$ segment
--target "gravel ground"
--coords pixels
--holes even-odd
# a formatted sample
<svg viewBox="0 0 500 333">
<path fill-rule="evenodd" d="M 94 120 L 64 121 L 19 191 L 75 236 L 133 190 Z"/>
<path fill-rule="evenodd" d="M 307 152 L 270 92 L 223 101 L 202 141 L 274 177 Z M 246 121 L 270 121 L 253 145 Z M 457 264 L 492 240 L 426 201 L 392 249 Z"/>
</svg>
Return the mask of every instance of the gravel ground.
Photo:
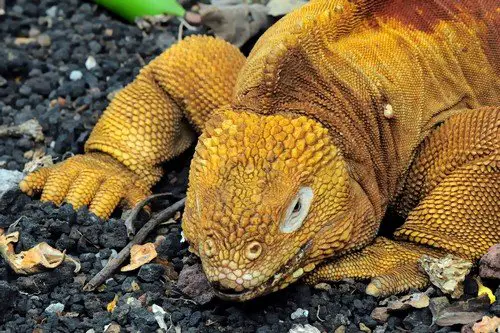
<svg viewBox="0 0 500 333">
<path fill-rule="evenodd" d="M 54 270 L 29 276 L 17 276 L 0 258 L 0 332 L 103 332 L 105 325 L 110 332 L 156 332 L 159 327 L 151 308 L 155 303 L 166 311 L 165 321 L 170 331 L 195 332 L 286 332 L 296 324 L 311 324 L 322 332 L 396 331 L 405 332 L 447 332 L 460 330 L 460 326 L 444 328 L 432 324 L 432 314 L 428 308 L 400 311 L 391 315 L 385 323 L 375 321 L 370 315 L 379 301 L 364 294 L 365 283 L 348 282 L 333 284 L 328 291 L 297 284 L 281 292 L 242 304 L 215 300 L 203 305 L 197 304 L 182 293 L 175 283 L 165 278 L 165 268 L 158 264 L 148 264 L 136 272 L 116 274 L 95 292 L 84 293 L 81 286 L 101 269 L 109 257 L 126 245 L 128 241 L 123 223 L 118 216 L 106 222 L 98 220 L 84 209 L 74 212 L 70 206 L 56 207 L 38 202 L 17 191 L 10 191 L 0 200 L 0 227 L 5 229 L 19 219 L 12 231 L 21 231 L 16 251 L 26 250 L 43 241 L 78 258 L 82 265 L 81 273 L 75 274 L 71 265 L 66 264 Z M 60 160 L 71 154 L 81 153 L 83 144 L 112 94 L 132 80 L 142 66 L 176 41 L 177 23 L 173 22 L 161 29 L 156 28 L 146 34 L 134 26 L 126 24 L 89 2 L 45 0 L 7 2 L 6 15 L 0 17 L 0 125 L 17 125 L 34 118 L 43 126 L 44 142 L 36 142 L 28 136 L 0 138 L 0 168 L 21 171 L 36 149 L 45 148 L 47 153 Z M 197 262 L 181 241 L 180 226 L 174 225 L 162 230 L 165 237 L 158 250 L 160 257 L 167 259 L 178 274 L 186 266 Z M 186 187 L 187 168 L 191 151 L 165 166 L 169 172 L 157 189 L 174 193 L 170 203 L 183 195 Z M 106 311 L 106 305 L 114 299 L 119 294 L 119 301 L 113 312 Z M 96 66 L 89 70 L 85 67 L 90 55 L 95 59 Z M 498 302 L 489 309 L 499 316 L 500 306 Z M 472 286 L 467 289 L 468 298 L 476 292 Z M 156 209 L 169 204 L 168 200 L 157 205 Z M 500 300 L 500 287 L 495 293 Z"/>
</svg>

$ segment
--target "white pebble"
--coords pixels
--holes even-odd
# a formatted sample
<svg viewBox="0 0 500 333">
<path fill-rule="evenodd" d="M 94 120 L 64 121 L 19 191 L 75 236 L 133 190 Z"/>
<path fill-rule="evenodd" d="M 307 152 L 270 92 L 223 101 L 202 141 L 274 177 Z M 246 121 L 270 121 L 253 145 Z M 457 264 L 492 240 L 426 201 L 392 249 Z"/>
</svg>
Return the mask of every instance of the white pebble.
<svg viewBox="0 0 500 333">
<path fill-rule="evenodd" d="M 83 76 L 82 72 L 77 70 L 75 70 L 71 72 L 69 77 L 71 81 L 76 81 L 82 78 Z"/>
<path fill-rule="evenodd" d="M 309 313 L 308 310 L 302 309 L 303 308 L 298 308 L 298 309 L 294 311 L 291 315 L 291 319 L 293 320 L 304 317 L 307 317 Z"/>
<path fill-rule="evenodd" d="M 64 304 L 60 303 L 53 303 L 55 304 L 50 304 L 45 310 L 46 313 L 51 314 L 59 313 L 63 311 L 64 309 Z"/>
<path fill-rule="evenodd" d="M 153 304 L 152 307 L 152 311 L 154 315 L 159 327 L 164 330 L 167 331 L 168 331 L 168 327 L 165 322 L 164 318 L 167 313 L 163 308 L 155 304 Z"/>
<path fill-rule="evenodd" d="M 43 47 L 47 47 L 51 45 L 51 37 L 46 34 L 42 34 L 38 36 L 37 39 L 38 44 Z"/>
<path fill-rule="evenodd" d="M 289 331 L 289 333 L 321 333 L 320 330 L 313 326 L 309 324 L 304 325 L 298 324 L 296 325 L 294 325 Z"/>
<path fill-rule="evenodd" d="M 45 12 L 47 16 L 54 18 L 56 17 L 58 9 L 57 6 L 54 6 L 50 7 L 50 8 L 45 11 L 47 12 Z"/>
<path fill-rule="evenodd" d="M 138 308 L 142 307 L 142 306 L 141 302 L 137 299 L 133 297 L 130 297 L 126 299 L 126 304 L 130 305 L 132 309 L 133 308 Z"/>
<path fill-rule="evenodd" d="M 97 66 L 97 63 L 94 57 L 93 56 L 89 56 L 86 61 L 85 64 L 86 67 L 89 71 Z"/>
</svg>

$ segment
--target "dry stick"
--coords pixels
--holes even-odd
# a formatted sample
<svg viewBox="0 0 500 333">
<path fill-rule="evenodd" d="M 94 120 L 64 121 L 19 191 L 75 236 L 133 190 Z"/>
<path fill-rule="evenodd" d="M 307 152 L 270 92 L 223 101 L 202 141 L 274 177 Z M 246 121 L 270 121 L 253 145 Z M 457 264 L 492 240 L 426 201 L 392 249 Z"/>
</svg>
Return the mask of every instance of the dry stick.
<svg viewBox="0 0 500 333">
<path fill-rule="evenodd" d="M 171 195 L 172 194 L 168 192 L 164 192 L 166 193 L 163 193 L 152 195 L 146 198 L 134 206 L 134 207 L 130 212 L 129 216 L 125 220 L 124 224 L 127 230 L 127 234 L 130 240 L 135 234 L 135 228 L 133 225 L 133 223 L 137 217 L 137 216 L 142 209 L 154 199 Z"/>
<path fill-rule="evenodd" d="M 176 212 L 184 207 L 185 201 L 185 197 L 159 213 L 145 224 L 134 237 L 133 240 L 128 243 L 126 247 L 119 252 L 116 258 L 110 259 L 104 268 L 86 284 L 83 288 L 84 291 L 92 291 L 99 286 L 110 277 L 113 273 L 125 260 L 129 255 L 133 245 L 142 243 L 149 233 L 160 223 L 172 217 Z"/>
<path fill-rule="evenodd" d="M 0 126 L 0 137 L 8 137 L 10 136 L 15 137 L 23 135 L 21 134 L 18 126 Z"/>
<path fill-rule="evenodd" d="M 17 137 L 25 135 L 30 136 L 37 141 L 43 141 L 44 137 L 42 132 L 42 128 L 39 123 L 35 119 L 31 119 L 19 125 L 8 126 L 4 125 L 0 126 L 0 137 Z"/>
</svg>

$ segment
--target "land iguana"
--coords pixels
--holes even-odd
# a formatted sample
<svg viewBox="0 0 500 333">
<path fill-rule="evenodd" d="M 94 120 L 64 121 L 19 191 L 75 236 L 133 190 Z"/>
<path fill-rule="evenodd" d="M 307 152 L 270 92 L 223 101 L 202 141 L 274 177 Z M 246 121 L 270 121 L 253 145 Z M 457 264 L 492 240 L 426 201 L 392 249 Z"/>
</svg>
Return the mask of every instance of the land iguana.
<svg viewBox="0 0 500 333">
<path fill-rule="evenodd" d="M 116 95 L 98 122 L 85 145 L 85 153 L 28 175 L 19 185 L 28 194 L 40 193 L 43 201 L 72 204 L 76 208 L 86 205 L 100 217 L 107 218 L 120 202 L 131 207 L 147 196 L 163 173 L 161 163 L 185 151 L 200 133 L 190 168 L 189 185 L 182 226 L 192 252 L 200 256 L 204 271 L 220 297 L 241 301 L 281 289 L 303 276 L 308 283 L 345 278 L 372 278 L 366 292 L 380 296 L 425 286 L 429 281 L 416 262 L 424 254 L 436 257 L 451 253 L 474 261 L 500 240 L 500 2 L 493 0 L 339 0 L 312 1 L 284 17 L 261 36 L 246 60 L 237 48 L 222 40 L 207 36 L 193 36 L 178 42 L 144 67 L 134 81 Z M 389 237 L 378 236 L 380 224 L 388 207 L 394 207 L 407 221 Z"/>
</svg>

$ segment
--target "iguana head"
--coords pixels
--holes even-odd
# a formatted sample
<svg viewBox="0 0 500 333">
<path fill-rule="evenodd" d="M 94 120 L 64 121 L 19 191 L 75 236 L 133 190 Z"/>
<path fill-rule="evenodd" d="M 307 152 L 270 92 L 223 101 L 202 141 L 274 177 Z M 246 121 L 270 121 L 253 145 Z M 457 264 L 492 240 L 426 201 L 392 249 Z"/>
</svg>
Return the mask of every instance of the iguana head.
<svg viewBox="0 0 500 333">
<path fill-rule="evenodd" d="M 325 257 L 332 255 L 332 249 L 341 250 L 348 241 L 352 227 L 347 211 L 350 195 L 349 177 L 345 161 L 331 140 L 327 130 L 318 122 L 303 116 L 288 114 L 267 116 L 244 112 L 224 111 L 212 117 L 199 139 L 190 169 L 189 186 L 183 222 L 183 231 L 192 251 L 200 256 L 205 273 L 220 297 L 238 300 L 245 300 L 283 288 L 314 268 L 316 262 Z M 323 239 L 326 233 L 328 240 Z"/>
</svg>

